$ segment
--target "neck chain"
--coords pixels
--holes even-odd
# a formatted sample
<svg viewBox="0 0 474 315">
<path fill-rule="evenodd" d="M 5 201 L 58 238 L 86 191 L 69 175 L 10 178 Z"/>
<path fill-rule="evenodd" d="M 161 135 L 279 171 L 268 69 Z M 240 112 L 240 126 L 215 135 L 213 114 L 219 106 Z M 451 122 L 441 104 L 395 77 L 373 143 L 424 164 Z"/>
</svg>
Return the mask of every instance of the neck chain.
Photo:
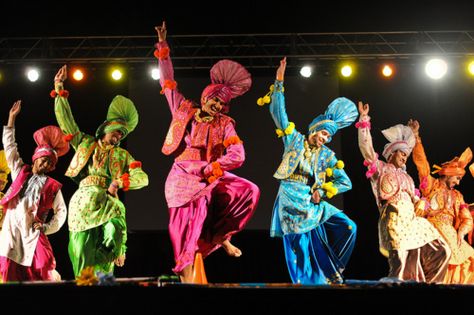
<svg viewBox="0 0 474 315">
<path fill-rule="evenodd" d="M 304 143 L 304 148 L 305 150 L 304 155 L 306 159 L 310 159 L 313 153 L 317 151 L 318 149 L 319 148 L 310 146 L 307 140 L 305 140 Z"/>
<path fill-rule="evenodd" d="M 215 116 L 208 116 L 202 117 L 199 115 L 203 112 L 202 111 L 201 109 L 197 109 L 197 111 L 195 113 L 195 120 L 198 122 L 202 122 L 207 123 L 213 121 L 214 117 Z"/>
</svg>

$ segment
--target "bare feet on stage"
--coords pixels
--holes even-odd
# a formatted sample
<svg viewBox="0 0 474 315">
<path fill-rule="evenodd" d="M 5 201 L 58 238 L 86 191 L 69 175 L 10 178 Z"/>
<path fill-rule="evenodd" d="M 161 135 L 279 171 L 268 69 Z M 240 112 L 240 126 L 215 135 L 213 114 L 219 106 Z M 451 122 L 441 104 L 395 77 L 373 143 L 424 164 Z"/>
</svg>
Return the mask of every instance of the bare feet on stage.
<svg viewBox="0 0 474 315">
<path fill-rule="evenodd" d="M 180 278 L 181 283 L 193 283 L 193 265 L 191 264 L 192 265 L 188 265 L 180 272 L 178 272 L 178 275 Z"/>
<path fill-rule="evenodd" d="M 242 255 L 242 251 L 238 248 L 235 246 L 231 244 L 229 240 L 225 240 L 222 244 L 222 246 L 228 255 L 234 257 L 239 257 Z"/>
<path fill-rule="evenodd" d="M 119 267 L 125 266 L 124 265 L 126 257 L 124 253 L 123 255 L 121 255 L 114 260 L 115 265 Z"/>
</svg>

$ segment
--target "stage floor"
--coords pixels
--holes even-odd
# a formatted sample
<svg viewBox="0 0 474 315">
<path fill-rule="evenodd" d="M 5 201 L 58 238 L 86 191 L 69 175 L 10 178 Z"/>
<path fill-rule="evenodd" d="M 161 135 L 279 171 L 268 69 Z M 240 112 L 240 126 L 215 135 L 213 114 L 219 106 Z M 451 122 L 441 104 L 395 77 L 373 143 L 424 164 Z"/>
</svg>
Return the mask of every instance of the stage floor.
<svg viewBox="0 0 474 315">
<path fill-rule="evenodd" d="M 468 315 L 474 303 L 474 285 L 446 285 L 406 282 L 402 283 L 366 280 L 346 280 L 346 284 L 313 286 L 287 283 L 211 283 L 204 285 L 194 285 L 160 281 L 160 277 L 144 277 L 142 278 L 118 278 L 110 285 L 77 286 L 74 281 L 9 283 L 0 285 L 0 293 L 5 303 L 20 306 L 21 310 L 37 311 L 52 303 L 54 309 L 48 309 L 47 313 L 64 314 L 65 311 L 78 310 L 84 314 L 190 314 L 189 312 L 196 314 L 296 314 L 300 312 L 309 313 L 346 314 L 396 313 L 409 314 L 421 311 L 438 313 L 446 307 L 456 310 L 466 310 Z"/>
</svg>

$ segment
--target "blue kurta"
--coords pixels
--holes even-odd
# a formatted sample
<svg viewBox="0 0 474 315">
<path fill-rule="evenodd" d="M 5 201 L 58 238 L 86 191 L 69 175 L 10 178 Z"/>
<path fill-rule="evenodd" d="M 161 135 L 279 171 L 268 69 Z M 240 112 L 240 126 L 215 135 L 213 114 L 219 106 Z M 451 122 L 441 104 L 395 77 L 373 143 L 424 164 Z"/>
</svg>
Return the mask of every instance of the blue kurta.
<svg viewBox="0 0 474 315">
<path fill-rule="evenodd" d="M 322 199 L 327 196 L 322 186 L 326 182 L 332 182 L 338 194 L 351 189 L 351 181 L 342 168 L 336 168 L 337 159 L 333 151 L 324 145 L 319 148 L 310 148 L 305 142 L 305 136 L 294 130 L 282 137 L 285 148 L 281 164 L 273 177 L 280 179 L 280 187 L 274 204 L 270 235 L 274 237 L 283 237 L 287 263 L 293 283 L 316 284 L 339 283 L 343 281 L 341 274 L 352 252 L 355 240 L 356 226 L 343 212 Z M 290 124 L 286 113 L 282 82 L 276 81 L 271 103 L 269 108 L 273 119 L 278 129 L 285 130 Z M 316 204 L 311 201 L 313 190 L 318 190 L 321 197 L 320 203 Z M 326 172 L 328 168 L 332 168 L 332 174 L 329 178 Z"/>
</svg>

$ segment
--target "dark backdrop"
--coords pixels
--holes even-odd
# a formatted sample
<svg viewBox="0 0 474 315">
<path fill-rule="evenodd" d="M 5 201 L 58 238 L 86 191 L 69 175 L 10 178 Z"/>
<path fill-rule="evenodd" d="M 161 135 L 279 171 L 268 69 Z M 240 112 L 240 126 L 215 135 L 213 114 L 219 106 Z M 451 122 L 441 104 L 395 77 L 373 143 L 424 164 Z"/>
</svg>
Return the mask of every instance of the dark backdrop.
<svg viewBox="0 0 474 315">
<path fill-rule="evenodd" d="M 318 73 L 307 80 L 290 72 L 285 83 L 288 115 L 302 131 L 316 115 L 322 112 L 334 97 L 345 96 L 356 102 L 362 100 L 371 104 L 372 130 L 376 151 L 380 153 L 385 142 L 380 130 L 398 123 L 406 123 L 409 118 L 419 119 L 421 126 L 421 133 L 431 164 L 444 162 L 461 153 L 468 146 L 474 148 L 472 119 L 474 115 L 472 80 L 458 69 L 442 81 L 430 81 L 423 75 L 420 64 L 402 65 L 393 79 L 385 80 L 379 77 L 375 63 L 364 63 L 359 66 L 356 77 L 349 80 L 339 78 L 334 69 L 322 74 Z M 130 237 L 127 267 L 117 270 L 117 276 L 139 276 L 169 273 L 172 266 L 172 253 L 166 228 L 168 216 L 163 190 L 163 185 L 172 162 L 170 158 L 162 155 L 160 151 L 170 120 L 170 114 L 164 96 L 159 95 L 159 83 L 147 78 L 146 70 L 136 67 L 128 70 L 125 83 L 110 83 L 105 76 L 105 69 L 98 68 L 89 72 L 90 80 L 83 83 L 65 82 L 71 94 L 69 98 L 76 121 L 84 132 L 93 133 L 105 117 L 108 105 L 115 94 L 128 95 L 135 103 L 140 114 L 140 122 L 137 128 L 122 144 L 140 161 L 150 177 L 150 185 L 142 190 L 120 193 L 127 207 Z M 256 106 L 256 99 L 266 93 L 274 77 L 271 73 L 263 75 L 255 74 L 250 92 L 232 102 L 231 114 L 237 121 L 236 129 L 245 143 L 247 161 L 234 173 L 254 181 L 262 190 L 260 205 L 245 231 L 234 238 L 246 254 L 237 262 L 218 252 L 207 260 L 209 277 L 216 281 L 288 281 L 281 242 L 269 237 L 268 230 L 278 183 L 272 176 L 281 158 L 282 144 L 275 134 L 273 123 L 266 107 Z M 346 170 L 353 182 L 353 189 L 332 201 L 343 210 L 359 225 L 357 243 L 346 273 L 349 278 L 375 279 L 384 276 L 387 270 L 386 260 L 378 251 L 377 225 L 378 213 L 358 148 L 356 128 L 351 126 L 340 131 L 330 145 L 346 165 Z M 10 67 L 0 84 L 1 122 L 6 123 L 10 106 L 17 99 L 23 99 L 23 109 L 17 120 L 17 135 L 20 151 L 25 161 L 29 163 L 35 146 L 31 133 L 42 126 L 55 123 L 53 112 L 53 100 L 48 96 L 56 69 L 46 70 L 39 82 L 33 84 L 25 82 L 21 67 Z M 179 87 L 185 96 L 197 100 L 203 88 L 208 82 L 207 72 L 196 72 L 195 78 L 188 73 L 176 72 Z M 58 261 L 58 268 L 66 279 L 72 277 L 67 256 L 67 224 L 57 233 L 50 236 Z M 76 188 L 75 184 L 63 174 L 73 154 L 72 150 L 66 157 L 61 158 L 56 170 L 50 175 L 62 182 L 65 200 L 69 200 Z M 467 173 L 459 187 L 468 202 L 474 202 L 474 179 Z M 410 159 L 407 171 L 416 176 L 416 172 Z"/>
</svg>

